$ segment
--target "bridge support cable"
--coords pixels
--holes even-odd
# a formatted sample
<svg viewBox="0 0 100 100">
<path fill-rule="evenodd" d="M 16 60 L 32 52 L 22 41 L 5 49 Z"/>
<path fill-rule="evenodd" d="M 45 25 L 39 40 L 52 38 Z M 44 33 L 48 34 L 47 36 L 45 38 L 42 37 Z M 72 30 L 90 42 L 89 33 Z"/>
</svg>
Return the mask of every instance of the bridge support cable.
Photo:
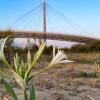
<svg viewBox="0 0 100 100">
<path fill-rule="evenodd" d="M 56 28 L 54 29 L 58 29 L 59 32 L 63 33 L 67 33 L 71 34 L 76 33 L 76 31 L 74 27 L 73 29 L 73 25 L 72 25 L 65 19 L 60 15 L 52 9 L 50 7 L 49 9 L 52 13 L 53 15 L 52 16 L 56 21 L 55 20 L 56 24 L 55 26 Z M 57 32 L 57 30 L 54 31 Z M 55 23 L 54 22 L 54 24 L 55 24 Z"/>
<path fill-rule="evenodd" d="M 52 30 L 52 32 L 58 32 L 59 31 L 60 32 L 61 31 L 62 33 L 65 33 L 65 31 L 64 32 L 62 32 L 62 30 L 59 30 L 59 29 L 67 30 L 67 32 L 66 33 L 72 33 L 72 32 L 75 32 L 71 29 L 71 27 L 69 27 L 67 24 L 66 25 L 64 24 L 65 23 L 65 20 L 62 19 L 61 15 L 60 18 L 57 13 L 55 13 L 53 10 L 47 6 L 47 9 L 49 13 L 48 13 L 48 15 L 50 18 L 49 19 L 51 19 L 51 22 L 53 27 L 53 30 L 50 28 L 51 30 L 49 30 L 49 33 Z M 57 30 L 58 30 L 58 31 Z"/>
<path fill-rule="evenodd" d="M 21 27 L 17 28 L 17 30 L 31 30 L 29 29 L 35 30 L 33 31 L 39 30 L 40 26 L 42 29 L 42 20 L 41 22 L 42 13 L 39 12 L 42 12 L 42 3 L 40 4 L 34 8 L 20 16 L 16 19 L 11 22 L 10 25 L 12 28 L 12 26 L 13 26 L 18 27 L 19 26 Z M 28 36 L 27 39 L 28 47 L 30 45 L 29 42 L 29 41 L 30 40 Z M 36 37 L 34 41 L 36 42 Z M 12 30 L 16 30 L 15 28 Z M 41 25 L 39 25 L 40 22 Z M 11 23 L 13 25 L 11 26 Z"/>
<path fill-rule="evenodd" d="M 41 4 L 37 6 L 33 9 L 32 9 L 21 16 L 11 22 L 9 25 L 12 27 L 14 26 L 20 29 L 25 29 L 23 28 L 28 29 L 26 28 L 30 25 L 33 25 L 31 24 L 35 19 L 36 18 L 39 16 L 36 17 L 37 14 L 40 14 L 40 11 L 38 11 L 42 8 L 42 4 Z M 35 16 L 35 17 L 34 18 L 34 16 Z M 33 24 L 34 25 L 34 22 Z M 19 26 L 20 26 L 20 27 L 19 28 Z M 32 28 L 32 27 L 31 26 L 31 28 Z"/>
<path fill-rule="evenodd" d="M 56 33 L 58 29 L 63 29 L 64 32 L 61 33 L 69 33 L 73 34 L 73 33 L 77 34 L 76 33 L 80 34 L 82 33 L 78 30 L 82 29 L 82 31 L 85 31 L 81 28 L 82 27 L 78 25 L 72 21 L 67 17 L 62 14 L 62 13 L 58 11 L 50 5 L 48 3 L 47 4 L 45 0 L 42 1 L 45 1 L 41 4 L 37 6 L 33 9 L 32 9 L 21 16 L 14 21 L 15 24 L 19 22 L 20 20 L 24 19 L 22 23 L 19 23 L 21 24 L 17 26 L 22 26 L 22 29 L 27 29 L 28 26 L 31 30 L 32 29 L 32 25 L 31 27 L 32 24 L 33 26 L 32 21 L 33 23 L 32 18 L 34 21 L 35 17 L 32 17 L 35 13 L 37 9 L 38 10 L 41 8 L 43 11 L 43 28 L 44 38 L 46 38 L 46 35 L 45 35 L 48 28 L 47 25 L 49 24 L 45 22 L 49 22 L 47 20 L 47 12 L 49 17 L 50 16 L 52 15 L 52 21 L 54 17 L 55 20 L 57 21 L 52 23 L 55 24 L 56 22 L 56 25 L 51 25 L 55 27 L 54 29 L 56 29 L 55 31 Z M 53 32 L 53 31 L 54 30 L 50 29 L 49 33 L 50 31 Z M 26 24 L 24 23 L 28 20 L 29 20 Z M 36 23 L 36 20 L 33 22 Z M 40 13 L 40 11 L 37 12 Z M 83 33 L 88 33 L 86 32 L 85 32 Z M 26 19 L 24 18 L 27 17 Z M 42 8 L 43 6 L 43 10 Z M 61 23 L 61 27 L 60 25 Z M 37 16 L 36 17 L 37 19 Z M 31 17 L 31 20 L 30 18 Z"/>
<path fill-rule="evenodd" d="M 68 26 L 68 27 L 72 29 L 73 33 L 77 34 L 81 35 L 79 34 L 83 35 L 82 34 L 84 35 L 86 33 L 91 33 L 89 32 L 81 26 L 75 23 L 63 14 L 51 6 L 52 5 L 47 4 L 48 8 L 52 10 L 52 12 L 53 12 L 62 18 L 63 21 L 64 19 L 66 27 Z M 68 24 L 69 25 L 67 25 L 67 24 Z M 64 33 L 65 33 L 65 32 L 64 31 Z"/>
<path fill-rule="evenodd" d="M 54 31 L 55 27 L 52 23 L 52 21 L 50 17 L 50 14 L 48 8 L 47 9 L 47 14 L 46 12 L 47 16 L 47 32 L 52 32 L 53 29 Z M 57 22 L 58 24 L 58 20 L 54 20 Z M 53 18 L 54 18 L 54 17 L 53 16 Z"/>
<path fill-rule="evenodd" d="M 52 17 L 53 18 L 53 20 L 54 18 L 56 23 L 53 22 L 53 27 L 54 27 L 53 31 L 51 28 L 51 30 L 49 30 L 49 32 L 52 30 L 52 33 L 53 32 L 57 32 L 66 33 L 64 32 L 68 33 L 72 33 L 73 31 L 68 27 L 70 26 L 64 25 L 64 21 L 59 18 L 58 17 L 55 13 Z M 59 19 L 59 20 L 58 21 L 58 19 Z M 59 25 L 59 23 L 60 23 L 60 24 Z M 63 24 L 62 25 L 62 23 L 63 23 Z M 62 31 L 62 29 L 63 29 L 63 30 Z"/>
<path fill-rule="evenodd" d="M 35 16 L 33 15 L 32 14 L 33 18 L 34 19 L 29 20 L 32 21 L 26 24 L 26 29 L 31 29 L 29 30 L 37 31 L 38 29 L 38 31 L 41 30 L 42 30 L 41 27 L 41 22 L 42 24 L 41 17 L 42 16 L 41 13 L 37 12 L 34 12 Z M 42 9 L 37 9 L 40 11 Z M 37 16 L 36 17 L 36 15 L 37 15 Z"/>
<path fill-rule="evenodd" d="M 35 11 L 39 8 L 40 8 L 42 4 L 39 4 L 39 5 L 32 9 L 23 14 L 11 22 L 11 23 L 15 22 L 13 23 L 17 22 L 22 19 L 26 16 L 27 16 Z"/>
</svg>

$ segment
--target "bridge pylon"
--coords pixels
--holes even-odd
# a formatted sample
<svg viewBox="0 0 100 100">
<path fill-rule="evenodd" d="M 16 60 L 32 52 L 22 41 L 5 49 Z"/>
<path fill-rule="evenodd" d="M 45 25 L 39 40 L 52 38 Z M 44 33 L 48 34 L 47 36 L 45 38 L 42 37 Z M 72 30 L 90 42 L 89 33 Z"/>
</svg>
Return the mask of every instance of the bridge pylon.
<svg viewBox="0 0 100 100">
<path fill-rule="evenodd" d="M 43 26 L 44 38 L 45 42 L 46 40 L 46 36 L 45 38 L 46 32 L 46 0 L 43 0 Z"/>
<path fill-rule="evenodd" d="M 39 42 L 39 46 L 43 40 L 45 43 L 46 41 L 46 0 L 43 0 L 43 31 L 44 39 L 42 40 L 40 38 Z"/>
</svg>

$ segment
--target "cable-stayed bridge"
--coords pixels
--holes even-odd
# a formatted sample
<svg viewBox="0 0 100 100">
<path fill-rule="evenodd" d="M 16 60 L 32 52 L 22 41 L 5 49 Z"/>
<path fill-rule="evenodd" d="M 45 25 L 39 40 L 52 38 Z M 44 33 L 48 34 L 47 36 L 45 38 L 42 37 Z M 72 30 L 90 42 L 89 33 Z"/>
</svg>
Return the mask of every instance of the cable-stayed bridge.
<svg viewBox="0 0 100 100">
<path fill-rule="evenodd" d="M 11 22 L 9 26 L 11 29 L 12 34 L 11 35 L 16 38 L 27 38 L 31 37 L 39 39 L 44 39 L 46 42 L 46 39 L 54 40 L 69 41 L 85 43 L 87 43 L 94 40 L 100 40 L 100 39 L 94 38 L 90 36 L 85 35 L 90 33 L 87 32 L 87 31 L 80 26 L 75 23 L 58 11 L 48 4 L 47 5 L 46 0 L 43 0 L 43 3 L 39 5 L 33 9 L 24 14 L 12 22 Z M 8 35 L 6 31 L 7 30 L 0 30 L 0 37 L 6 37 Z"/>
<path fill-rule="evenodd" d="M 82 36 L 70 35 L 66 35 L 66 33 L 62 33 L 64 34 L 60 33 L 46 32 L 47 33 L 41 32 L 35 32 L 29 31 L 31 32 L 21 31 L 12 31 L 13 34 L 12 37 L 19 38 L 32 38 L 32 37 L 36 39 L 36 38 L 39 39 L 45 39 L 54 40 L 67 41 L 76 42 L 87 43 L 91 41 L 98 40 L 99 40 L 99 39 L 88 37 Z M 7 36 L 6 32 L 7 33 L 6 31 L 0 31 L 1 35 L 0 37 L 3 38 Z"/>
</svg>

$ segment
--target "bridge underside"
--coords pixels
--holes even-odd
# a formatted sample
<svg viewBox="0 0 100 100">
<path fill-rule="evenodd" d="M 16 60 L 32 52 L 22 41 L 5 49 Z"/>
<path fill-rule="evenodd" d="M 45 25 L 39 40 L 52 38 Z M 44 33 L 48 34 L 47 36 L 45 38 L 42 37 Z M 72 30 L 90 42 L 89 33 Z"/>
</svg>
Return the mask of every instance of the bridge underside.
<svg viewBox="0 0 100 100">
<path fill-rule="evenodd" d="M 16 38 L 29 38 L 27 37 L 32 38 L 42 39 L 46 38 L 48 40 L 56 40 L 65 41 L 78 42 L 83 43 L 87 43 L 91 41 L 100 40 L 100 39 L 93 38 L 89 37 L 82 36 L 76 35 L 78 36 L 74 35 L 66 35 L 66 33 L 60 33 L 46 32 L 47 33 L 41 32 L 34 32 L 20 31 L 9 31 L 11 32 L 7 31 L 0 31 L 0 38 L 3 38 L 9 35 L 11 35 L 11 37 Z"/>
</svg>

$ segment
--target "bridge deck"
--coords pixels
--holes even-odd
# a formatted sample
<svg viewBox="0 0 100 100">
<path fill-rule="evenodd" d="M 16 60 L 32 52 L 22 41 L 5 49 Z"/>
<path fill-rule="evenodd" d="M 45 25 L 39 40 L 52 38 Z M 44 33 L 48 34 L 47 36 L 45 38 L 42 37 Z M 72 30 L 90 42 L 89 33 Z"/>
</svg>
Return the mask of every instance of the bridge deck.
<svg viewBox="0 0 100 100">
<path fill-rule="evenodd" d="M 66 33 L 60 33 L 46 32 L 47 33 L 39 32 L 34 32 L 20 31 L 11 31 L 10 33 L 12 33 L 11 36 L 15 38 L 25 38 L 29 37 L 33 38 L 42 39 L 46 37 L 46 39 L 55 40 L 66 41 L 79 42 L 83 43 L 87 43 L 94 40 L 100 40 L 100 39 L 92 38 L 93 37 L 88 37 L 76 35 L 66 35 Z M 9 36 L 9 32 L 7 34 L 7 31 L 0 31 L 0 38 L 3 38 L 7 36 L 8 34 Z"/>
</svg>

